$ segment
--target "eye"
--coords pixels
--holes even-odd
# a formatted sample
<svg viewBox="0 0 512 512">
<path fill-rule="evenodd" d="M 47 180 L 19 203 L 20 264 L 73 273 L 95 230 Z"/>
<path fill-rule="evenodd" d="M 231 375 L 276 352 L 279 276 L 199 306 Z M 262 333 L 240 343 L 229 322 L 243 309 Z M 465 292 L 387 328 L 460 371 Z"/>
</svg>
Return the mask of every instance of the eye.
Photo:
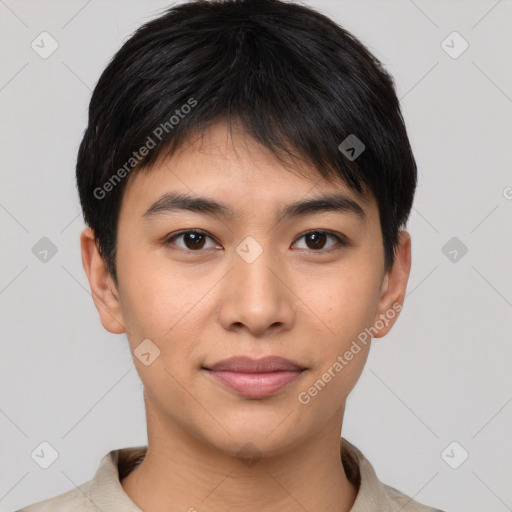
<svg viewBox="0 0 512 512">
<path fill-rule="evenodd" d="M 213 241 L 213 238 L 206 233 L 200 230 L 186 230 L 174 234 L 165 240 L 165 244 L 173 244 L 180 248 L 190 252 L 199 252 L 203 249 L 215 248 L 218 247 L 214 242 L 209 248 L 205 240 L 209 239 Z M 314 230 L 303 234 L 299 238 L 299 240 L 303 238 L 307 241 L 305 249 L 310 250 L 317 253 L 330 252 L 336 244 L 326 249 L 324 248 L 326 240 L 330 237 L 336 241 L 339 245 L 344 246 L 349 245 L 344 238 L 324 230 Z M 174 242 L 183 237 L 183 241 L 184 247 Z"/>
<path fill-rule="evenodd" d="M 332 248 L 325 249 L 324 247 L 326 239 L 330 237 L 334 239 L 343 247 L 349 244 L 340 236 L 334 234 L 327 231 L 321 230 L 316 230 L 314 231 L 310 231 L 300 236 L 299 239 L 304 238 L 307 246 L 306 249 L 310 249 L 314 252 L 330 252 Z"/>
<path fill-rule="evenodd" d="M 183 249 L 194 252 L 198 252 L 205 247 L 205 240 L 207 239 L 214 240 L 204 232 L 199 230 L 188 230 L 177 233 L 166 239 L 166 243 L 170 243 L 179 238 L 183 238 L 183 241 L 186 247 L 178 246 Z M 215 243 L 213 247 L 206 247 L 207 249 L 216 247 Z"/>
</svg>

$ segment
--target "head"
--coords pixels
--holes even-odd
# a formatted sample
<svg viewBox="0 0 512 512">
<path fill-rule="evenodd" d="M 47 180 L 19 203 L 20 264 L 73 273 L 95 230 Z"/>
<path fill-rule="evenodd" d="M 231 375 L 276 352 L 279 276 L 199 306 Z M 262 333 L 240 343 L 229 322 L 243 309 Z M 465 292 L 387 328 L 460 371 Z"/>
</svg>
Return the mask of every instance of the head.
<svg viewBox="0 0 512 512">
<path fill-rule="evenodd" d="M 179 425 L 197 438 L 235 454 L 249 439 L 264 453 L 274 453 L 309 437 L 343 414 L 344 403 L 364 367 L 371 338 L 385 336 L 396 320 L 403 301 L 410 267 L 410 238 L 405 228 L 412 205 L 416 183 L 416 167 L 392 79 L 379 62 L 353 35 L 311 8 L 273 0 L 216 0 L 181 3 L 138 29 L 111 60 L 95 87 L 89 107 L 89 121 L 77 157 L 77 183 L 86 225 L 81 240 L 83 261 L 103 327 L 113 333 L 127 333 L 135 364 L 145 388 L 146 405 L 155 423 Z M 205 368 L 233 355 L 280 356 L 299 363 L 305 371 L 283 391 L 261 400 L 241 396 L 213 382 Z M 136 355 L 141 342 L 152 355 L 147 366 Z M 293 408 L 285 423 L 270 436 L 270 430 Z M 356 152 L 347 151 L 347 141 L 356 141 Z"/>
</svg>

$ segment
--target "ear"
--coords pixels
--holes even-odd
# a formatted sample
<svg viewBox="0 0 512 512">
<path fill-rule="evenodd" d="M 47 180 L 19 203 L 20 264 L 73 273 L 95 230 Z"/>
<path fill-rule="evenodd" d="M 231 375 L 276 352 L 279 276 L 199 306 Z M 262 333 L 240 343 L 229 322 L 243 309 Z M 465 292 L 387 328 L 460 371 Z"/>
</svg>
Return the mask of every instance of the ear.
<svg viewBox="0 0 512 512">
<path fill-rule="evenodd" d="M 411 238 L 409 232 L 400 229 L 398 237 L 398 245 L 396 249 L 394 263 L 391 269 L 387 271 L 383 281 L 382 291 L 372 330 L 376 338 L 383 337 L 389 332 L 396 321 L 404 303 L 406 289 L 409 277 L 411 264 Z"/>
<path fill-rule="evenodd" d="M 108 331 L 115 334 L 120 334 L 126 332 L 122 316 L 118 293 L 114 283 L 99 252 L 93 230 L 89 226 L 81 232 L 80 240 L 82 263 L 88 279 L 94 303 L 98 311 L 102 325 Z"/>
</svg>

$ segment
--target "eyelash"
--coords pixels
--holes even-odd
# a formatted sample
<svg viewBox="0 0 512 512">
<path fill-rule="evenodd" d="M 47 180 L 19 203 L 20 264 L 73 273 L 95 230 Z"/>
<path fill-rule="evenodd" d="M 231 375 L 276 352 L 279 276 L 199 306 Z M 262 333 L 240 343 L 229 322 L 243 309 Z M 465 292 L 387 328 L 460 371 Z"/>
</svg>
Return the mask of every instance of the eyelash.
<svg viewBox="0 0 512 512">
<path fill-rule="evenodd" d="M 318 230 L 310 230 L 300 235 L 297 239 L 298 240 L 312 233 L 318 233 L 327 235 L 335 238 L 342 248 L 348 246 L 349 244 L 342 236 L 338 235 L 333 232 L 326 230 L 316 229 Z M 175 233 L 165 239 L 165 244 L 171 244 L 172 241 L 185 234 L 191 233 L 204 235 L 214 240 L 207 232 L 195 229 L 190 229 Z M 302 250 L 306 250 L 314 254 L 323 254 L 333 252 L 341 247 L 335 248 L 317 250 L 307 249 L 300 249 Z M 188 253 L 196 253 L 205 252 L 202 250 L 191 250 L 178 247 L 178 249 Z"/>
</svg>

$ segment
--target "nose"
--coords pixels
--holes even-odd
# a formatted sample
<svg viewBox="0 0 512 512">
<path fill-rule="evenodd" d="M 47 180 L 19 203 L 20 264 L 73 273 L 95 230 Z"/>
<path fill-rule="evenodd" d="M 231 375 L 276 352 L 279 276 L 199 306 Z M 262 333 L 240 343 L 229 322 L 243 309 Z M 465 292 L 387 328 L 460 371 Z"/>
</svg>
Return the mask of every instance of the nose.
<svg viewBox="0 0 512 512">
<path fill-rule="evenodd" d="M 220 293 L 219 320 L 225 330 L 248 330 L 253 337 L 266 336 L 290 329 L 295 319 L 294 303 L 296 298 L 293 292 L 286 272 L 282 265 L 273 258 L 269 251 L 264 250 L 254 261 L 242 257 L 238 253 L 234 255 L 232 268 L 221 282 Z"/>
</svg>

